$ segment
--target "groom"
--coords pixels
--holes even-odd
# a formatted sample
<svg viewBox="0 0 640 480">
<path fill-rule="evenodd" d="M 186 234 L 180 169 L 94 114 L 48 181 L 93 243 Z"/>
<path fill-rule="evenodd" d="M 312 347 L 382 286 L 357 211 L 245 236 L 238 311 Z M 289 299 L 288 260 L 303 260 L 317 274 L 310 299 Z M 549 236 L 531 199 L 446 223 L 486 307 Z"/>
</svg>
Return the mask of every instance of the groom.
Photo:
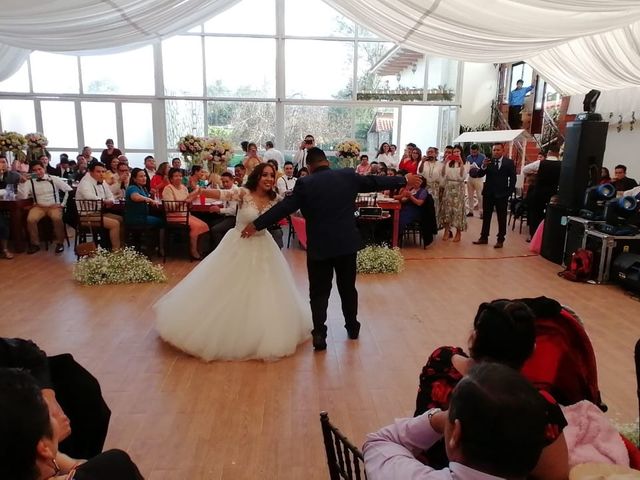
<svg viewBox="0 0 640 480">
<path fill-rule="evenodd" d="M 409 182 L 411 186 L 419 186 L 421 178 L 412 174 L 406 177 L 365 176 L 357 175 L 353 169 L 331 170 L 324 152 L 315 147 L 308 150 L 306 160 L 311 175 L 298 179 L 291 194 L 278 204 L 257 218 L 253 223 L 246 226 L 242 233 L 242 237 L 248 237 L 300 209 L 306 220 L 307 238 L 307 262 L 310 302 L 314 327 L 312 333 L 314 350 L 326 350 L 326 326 L 327 310 L 334 270 L 341 300 L 346 330 L 350 339 L 358 339 L 360 324 L 357 319 L 358 295 L 355 285 L 357 252 L 361 247 L 361 241 L 354 214 L 357 194 L 403 187 Z"/>
</svg>

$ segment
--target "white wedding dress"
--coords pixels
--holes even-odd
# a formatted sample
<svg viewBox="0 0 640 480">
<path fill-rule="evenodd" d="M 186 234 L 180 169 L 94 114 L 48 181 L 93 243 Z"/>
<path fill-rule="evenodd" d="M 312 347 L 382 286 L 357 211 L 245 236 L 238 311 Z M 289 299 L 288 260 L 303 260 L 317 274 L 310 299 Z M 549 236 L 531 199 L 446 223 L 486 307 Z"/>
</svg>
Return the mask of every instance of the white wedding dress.
<svg viewBox="0 0 640 480">
<path fill-rule="evenodd" d="M 299 295 L 287 262 L 269 232 L 264 230 L 247 239 L 241 238 L 241 232 L 246 225 L 256 219 L 261 213 L 254 202 L 250 192 L 243 189 L 221 191 L 222 199 L 239 201 L 236 226 L 227 233 L 216 249 L 203 260 L 182 280 L 154 305 L 157 331 L 164 340 L 182 350 L 204 360 L 244 360 L 255 359 L 272 360 L 295 353 L 298 344 L 309 338 L 312 327 L 310 307 Z M 274 200 L 264 210 L 274 205 Z"/>
</svg>

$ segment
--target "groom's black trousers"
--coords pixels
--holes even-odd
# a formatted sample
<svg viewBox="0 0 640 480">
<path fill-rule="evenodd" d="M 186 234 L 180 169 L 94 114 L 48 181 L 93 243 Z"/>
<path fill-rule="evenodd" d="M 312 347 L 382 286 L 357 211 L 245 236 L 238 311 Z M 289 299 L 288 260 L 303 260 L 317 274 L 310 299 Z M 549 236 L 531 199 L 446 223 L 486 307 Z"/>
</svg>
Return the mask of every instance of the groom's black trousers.
<svg viewBox="0 0 640 480">
<path fill-rule="evenodd" d="M 336 274 L 336 281 L 342 304 L 342 310 L 345 320 L 345 327 L 350 330 L 358 326 L 357 316 L 358 294 L 355 286 L 356 276 L 356 263 L 357 253 L 320 260 L 315 260 L 307 257 L 307 265 L 309 280 L 310 302 L 314 327 L 314 335 L 326 336 L 327 329 L 326 324 L 328 303 L 331 291 L 334 269 Z"/>
</svg>

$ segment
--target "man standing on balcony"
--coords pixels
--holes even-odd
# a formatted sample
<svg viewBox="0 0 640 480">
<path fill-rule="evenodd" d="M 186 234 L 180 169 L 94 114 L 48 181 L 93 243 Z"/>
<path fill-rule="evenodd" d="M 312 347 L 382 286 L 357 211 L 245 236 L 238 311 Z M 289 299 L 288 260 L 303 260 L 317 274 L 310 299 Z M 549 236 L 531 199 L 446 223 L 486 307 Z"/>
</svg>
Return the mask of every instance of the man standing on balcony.
<svg viewBox="0 0 640 480">
<path fill-rule="evenodd" d="M 535 83 L 533 83 L 527 87 L 523 87 L 523 80 L 518 80 L 516 84 L 516 88 L 509 93 L 509 116 L 508 120 L 509 124 L 512 129 L 520 129 L 522 126 L 521 112 L 525 102 L 526 95 L 535 88 Z"/>
</svg>

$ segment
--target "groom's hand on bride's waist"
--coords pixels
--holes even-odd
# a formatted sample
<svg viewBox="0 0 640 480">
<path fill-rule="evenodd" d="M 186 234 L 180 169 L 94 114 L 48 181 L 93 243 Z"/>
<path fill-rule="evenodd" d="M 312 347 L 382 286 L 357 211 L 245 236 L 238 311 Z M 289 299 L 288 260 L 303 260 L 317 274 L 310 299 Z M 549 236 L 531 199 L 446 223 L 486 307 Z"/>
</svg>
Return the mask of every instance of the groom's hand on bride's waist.
<svg viewBox="0 0 640 480">
<path fill-rule="evenodd" d="M 257 231 L 253 223 L 250 223 L 242 230 L 241 235 L 244 238 L 248 238 L 254 235 Z"/>
</svg>

